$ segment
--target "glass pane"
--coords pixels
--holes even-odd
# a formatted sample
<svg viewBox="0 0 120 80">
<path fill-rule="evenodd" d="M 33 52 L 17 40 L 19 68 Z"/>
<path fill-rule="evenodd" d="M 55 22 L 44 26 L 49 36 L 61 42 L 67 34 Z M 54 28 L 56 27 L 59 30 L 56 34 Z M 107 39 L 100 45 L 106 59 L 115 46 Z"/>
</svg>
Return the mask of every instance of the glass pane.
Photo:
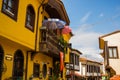
<svg viewBox="0 0 120 80">
<path fill-rule="evenodd" d="M 8 2 L 8 6 L 12 8 L 12 0 L 9 0 Z"/>
<path fill-rule="evenodd" d="M 86 69 L 88 73 L 88 64 L 87 66 L 87 69 Z"/>
<path fill-rule="evenodd" d="M 112 49 L 110 47 L 109 49 L 109 57 L 113 57 L 112 53 Z"/>
<path fill-rule="evenodd" d="M 31 19 L 30 15 L 28 13 L 27 18 L 27 20 L 30 21 Z"/>
<path fill-rule="evenodd" d="M 28 20 L 27 22 L 27 26 L 30 26 L 30 22 Z"/>
<path fill-rule="evenodd" d="M 113 53 L 114 57 L 117 57 L 117 52 L 116 48 L 113 48 Z"/>
<path fill-rule="evenodd" d="M 39 71 L 40 65 L 36 63 L 34 63 L 34 72 L 33 73 L 35 77 L 39 77 Z"/>
<path fill-rule="evenodd" d="M 3 7 L 4 11 L 6 9 L 6 5 L 4 3 Z"/>
<path fill-rule="evenodd" d="M 47 72 L 47 65 L 45 63 L 43 66 L 42 72 L 43 70 L 43 77 L 46 78 Z"/>
<path fill-rule="evenodd" d="M 7 3 L 7 0 L 4 0 L 4 3 Z"/>
<path fill-rule="evenodd" d="M 12 12 L 12 10 L 9 6 L 7 10 L 10 10 L 8 11 Z"/>
</svg>

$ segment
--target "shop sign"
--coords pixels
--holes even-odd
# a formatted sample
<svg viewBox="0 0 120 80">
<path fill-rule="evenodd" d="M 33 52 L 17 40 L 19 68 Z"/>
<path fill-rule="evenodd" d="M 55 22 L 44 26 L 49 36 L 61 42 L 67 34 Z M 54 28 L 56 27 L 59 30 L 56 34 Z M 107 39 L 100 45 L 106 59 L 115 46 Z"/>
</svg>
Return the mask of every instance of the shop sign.
<svg viewBox="0 0 120 80">
<path fill-rule="evenodd" d="M 8 54 L 6 54 L 5 57 L 6 60 L 12 61 L 13 57 L 12 55 Z"/>
</svg>

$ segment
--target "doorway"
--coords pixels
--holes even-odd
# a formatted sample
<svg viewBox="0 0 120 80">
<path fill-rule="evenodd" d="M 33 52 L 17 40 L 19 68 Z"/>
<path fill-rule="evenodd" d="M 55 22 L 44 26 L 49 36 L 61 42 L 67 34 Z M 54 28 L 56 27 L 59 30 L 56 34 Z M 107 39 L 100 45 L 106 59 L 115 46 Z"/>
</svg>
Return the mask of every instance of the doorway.
<svg viewBox="0 0 120 80">
<path fill-rule="evenodd" d="M 21 50 L 17 50 L 15 53 L 14 57 L 13 68 L 13 80 L 16 80 L 23 79 L 24 65 L 24 58 L 23 54 Z"/>
<path fill-rule="evenodd" d="M 2 68 L 3 70 L 2 66 L 3 68 L 3 64 L 4 52 L 2 46 L 0 44 L 0 80 L 1 80 L 2 74 Z"/>
</svg>

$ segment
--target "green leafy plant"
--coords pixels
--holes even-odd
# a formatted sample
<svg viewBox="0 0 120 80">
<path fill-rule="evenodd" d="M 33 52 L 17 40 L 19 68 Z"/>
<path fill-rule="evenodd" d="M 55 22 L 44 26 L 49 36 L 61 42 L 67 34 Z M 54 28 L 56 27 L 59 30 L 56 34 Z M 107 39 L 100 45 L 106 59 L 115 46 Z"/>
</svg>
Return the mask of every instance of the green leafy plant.
<svg viewBox="0 0 120 80">
<path fill-rule="evenodd" d="M 67 53 L 67 48 L 66 50 L 67 46 L 67 41 L 64 40 L 63 36 L 60 36 L 59 39 L 60 45 L 61 43 L 64 47 L 64 53 Z"/>
<path fill-rule="evenodd" d="M 53 76 L 49 76 L 49 80 L 59 80 L 60 68 L 60 63 L 56 63 L 53 70 Z"/>
</svg>

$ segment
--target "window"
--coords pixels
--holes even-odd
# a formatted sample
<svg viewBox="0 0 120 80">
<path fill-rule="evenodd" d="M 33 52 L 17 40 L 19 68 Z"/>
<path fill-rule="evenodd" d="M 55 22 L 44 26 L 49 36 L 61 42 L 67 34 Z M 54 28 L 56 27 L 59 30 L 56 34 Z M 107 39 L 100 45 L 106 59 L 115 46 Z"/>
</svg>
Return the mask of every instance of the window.
<svg viewBox="0 0 120 80">
<path fill-rule="evenodd" d="M 77 57 L 77 65 L 79 65 L 79 54 Z"/>
<path fill-rule="evenodd" d="M 87 72 L 89 72 L 89 65 L 87 65 Z"/>
<path fill-rule="evenodd" d="M 2 76 L 2 70 L 1 72 L 2 69 L 4 56 L 4 51 L 1 45 L 0 46 L 0 80 Z"/>
<path fill-rule="evenodd" d="M 27 8 L 26 17 L 26 24 L 25 22 L 26 27 L 32 31 L 34 31 L 34 27 L 35 19 L 35 13 L 33 8 L 30 4 Z"/>
<path fill-rule="evenodd" d="M 15 53 L 14 57 L 13 66 L 13 74 L 12 77 L 15 78 L 11 80 L 17 80 L 21 78 L 23 78 L 24 66 L 24 59 L 23 52 L 21 50 L 17 50 Z"/>
<path fill-rule="evenodd" d="M 79 56 L 75 54 L 75 65 L 79 65 Z"/>
<path fill-rule="evenodd" d="M 37 63 L 34 63 L 33 72 L 34 77 L 39 77 L 40 67 L 41 66 Z"/>
<path fill-rule="evenodd" d="M 53 68 L 49 67 L 49 76 L 52 76 L 52 69 Z"/>
<path fill-rule="evenodd" d="M 80 66 L 79 65 L 79 55 L 73 54 L 75 53 L 70 53 L 70 63 L 73 64 Z"/>
<path fill-rule="evenodd" d="M 118 54 L 117 47 L 109 47 L 109 58 L 118 58 Z"/>
<path fill-rule="evenodd" d="M 47 66 L 48 65 L 44 64 L 42 69 L 43 73 L 42 71 L 43 74 L 43 77 L 46 78 L 47 72 Z"/>
<path fill-rule="evenodd" d="M 70 55 L 70 63 L 72 63 L 73 65 L 74 61 L 74 56 L 72 52 Z"/>
<path fill-rule="evenodd" d="M 100 73 L 100 67 L 97 67 L 97 73 Z"/>
<path fill-rule="evenodd" d="M 15 20 L 17 20 L 17 16 L 18 8 L 18 4 L 19 0 L 3 0 L 2 9 L 3 14 L 4 13 Z"/>
<path fill-rule="evenodd" d="M 92 68 L 90 64 L 89 67 L 89 72 L 92 72 Z"/>
</svg>

